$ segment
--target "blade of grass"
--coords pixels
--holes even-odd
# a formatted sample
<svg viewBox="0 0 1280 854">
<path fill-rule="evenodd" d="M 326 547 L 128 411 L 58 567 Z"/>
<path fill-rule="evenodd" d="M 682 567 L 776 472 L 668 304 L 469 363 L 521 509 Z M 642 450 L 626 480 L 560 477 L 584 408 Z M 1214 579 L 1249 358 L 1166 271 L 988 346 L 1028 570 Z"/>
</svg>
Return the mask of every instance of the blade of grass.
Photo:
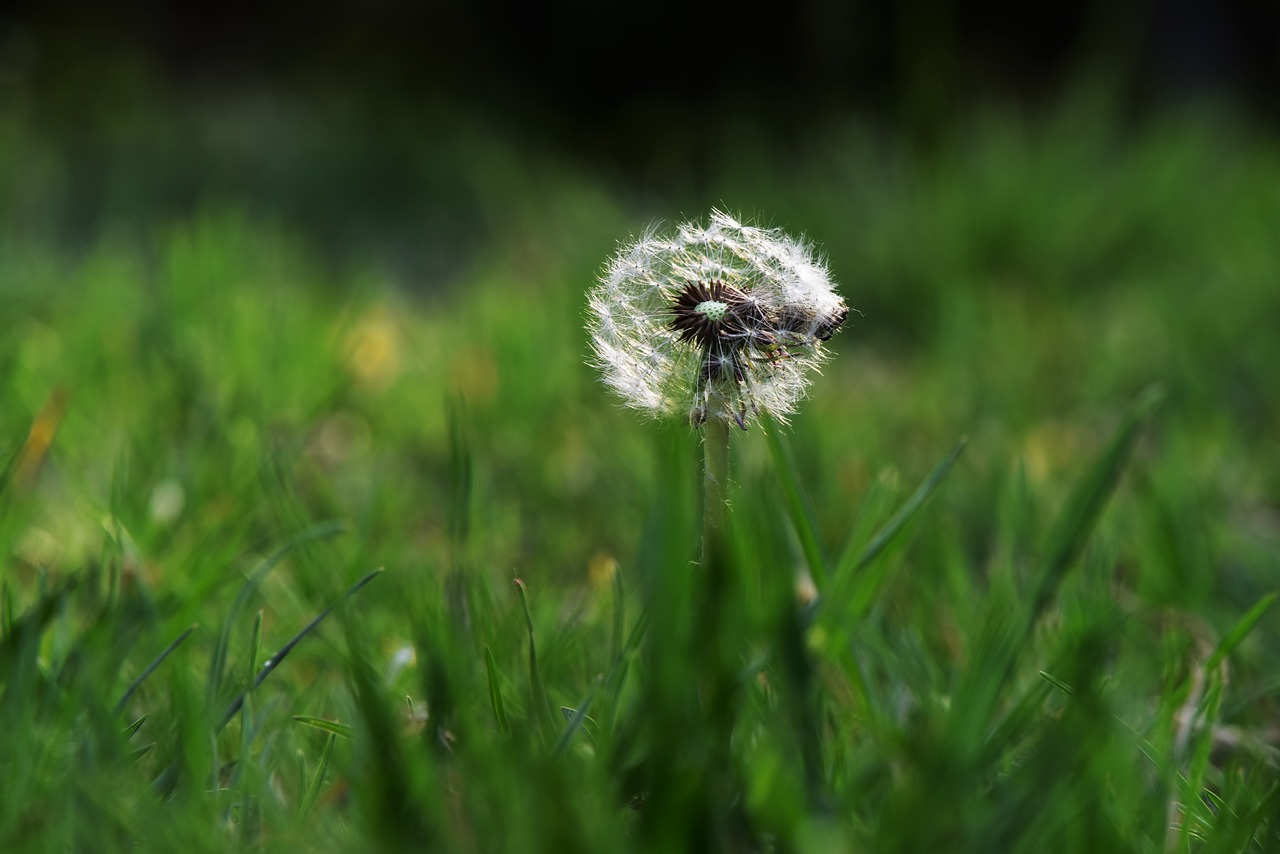
<svg viewBox="0 0 1280 854">
<path fill-rule="evenodd" d="M 1063 694 L 1067 696 L 1072 696 L 1073 692 L 1070 686 L 1056 677 L 1042 670 L 1037 673 L 1044 681 Z"/>
<path fill-rule="evenodd" d="M 299 816 L 304 817 L 308 815 L 318 797 L 324 781 L 336 741 L 336 735 L 330 732 L 325 742 L 320 762 L 301 803 L 299 809 Z"/>
<path fill-rule="evenodd" d="M 1272 695 L 1280 692 L 1280 673 L 1276 673 L 1269 676 L 1260 678 L 1250 686 L 1233 690 L 1233 701 L 1225 707 L 1224 718 L 1236 718 L 1246 709 L 1251 707 L 1256 703 Z"/>
<path fill-rule="evenodd" d="M 599 684 L 598 682 L 588 693 L 576 710 L 565 707 L 561 709 L 562 715 L 568 718 L 568 724 L 561 733 L 552 751 L 553 756 L 560 756 L 575 734 L 583 725 L 585 721 L 589 720 L 588 712 L 598 690 Z"/>
<path fill-rule="evenodd" d="M 1250 850 L 1250 841 L 1262 837 L 1269 818 L 1273 823 L 1275 815 L 1280 815 L 1280 783 L 1273 783 L 1258 800 L 1255 807 L 1248 812 L 1241 815 L 1232 810 L 1225 810 L 1222 814 L 1222 822 L 1213 840 L 1213 844 L 1203 849 L 1208 852 L 1238 852 Z M 1273 840 L 1275 831 L 1272 827 Z"/>
<path fill-rule="evenodd" d="M 652 616 L 650 606 L 646 605 L 639 615 L 618 655 L 611 663 L 604 680 L 610 726 L 616 718 L 618 710 L 617 699 L 625 680 L 632 654 L 637 648 L 644 637 L 651 622 Z"/>
<path fill-rule="evenodd" d="M 248 686 L 245 690 L 240 710 L 240 746 L 239 755 L 233 767 L 228 786 L 240 790 L 241 804 L 239 824 L 242 842 L 247 844 L 252 840 L 255 826 L 253 779 L 257 770 L 257 761 L 250 750 L 256 732 L 253 722 L 253 710 L 255 703 L 253 696 L 254 681 L 259 653 L 264 612 L 260 607 L 256 612 L 250 638 L 247 677 Z"/>
<path fill-rule="evenodd" d="M 234 778 L 239 778 L 249 759 L 249 751 L 254 729 L 252 723 L 252 698 L 253 690 L 256 686 L 255 678 L 257 673 L 264 611 L 260 607 L 255 614 L 250 638 L 248 654 L 248 667 L 245 680 L 246 687 L 243 693 L 243 702 L 240 709 L 241 721 L 241 740 L 240 759 L 236 766 Z"/>
<path fill-rule="evenodd" d="M 1220 663 L 1237 648 L 1242 641 L 1251 633 L 1261 619 L 1280 596 L 1280 592 L 1274 591 L 1265 595 L 1232 627 L 1204 664 L 1206 670 L 1215 670 Z"/>
<path fill-rule="evenodd" d="M 352 596 L 384 571 L 380 568 L 367 574 L 335 601 L 321 612 L 296 635 L 278 651 L 264 662 L 263 666 L 249 687 L 239 693 L 226 710 L 215 728 L 215 732 L 222 730 L 241 708 L 248 692 L 256 688 L 278 667 L 297 644 L 309 634 L 339 605 Z"/>
<path fill-rule="evenodd" d="M 244 608 L 264 577 L 298 547 L 308 542 L 336 535 L 345 529 L 344 523 L 336 521 L 329 521 L 308 528 L 284 543 L 264 559 L 249 575 L 226 614 L 210 660 L 207 684 L 207 695 L 211 702 L 216 701 L 221 689 L 229 650 L 232 627 L 237 623 L 239 612 Z"/>
<path fill-rule="evenodd" d="M 968 437 L 962 437 L 861 552 L 856 550 L 856 539 L 851 536 L 834 571 L 833 583 L 842 589 L 834 596 L 819 596 L 807 608 L 807 622 L 811 623 L 822 611 L 837 607 L 842 621 L 856 619 L 862 615 L 884 579 L 884 573 L 874 576 L 863 573 L 883 552 L 938 488 L 954 466 L 967 445 Z M 858 583 L 860 577 L 866 579 Z"/>
<path fill-rule="evenodd" d="M 130 740 L 147 720 L 150 716 L 145 714 L 140 717 L 128 725 L 122 733 L 125 741 Z"/>
<path fill-rule="evenodd" d="M 865 549 L 855 557 L 851 550 L 842 555 L 836 570 L 838 577 L 852 571 L 856 572 L 864 569 L 878 557 L 904 528 L 907 523 L 940 485 L 967 446 L 969 439 L 963 436 L 952 449 L 940 462 Z"/>
<path fill-rule="evenodd" d="M 623 646 L 618 658 L 610 669 L 610 679 L 614 676 L 615 672 L 623 665 L 629 655 L 636 650 L 646 634 L 652 620 L 652 610 L 650 605 L 646 605 L 633 625 L 626 642 Z"/>
<path fill-rule="evenodd" d="M 154 741 L 135 749 L 129 754 L 128 758 L 131 760 L 136 760 L 148 753 L 156 747 L 156 743 Z"/>
<path fill-rule="evenodd" d="M 352 739 L 354 730 L 350 725 L 317 717 L 306 715 L 294 715 L 293 720 L 304 725 L 347 739 Z"/>
<path fill-rule="evenodd" d="M 1066 573 L 1082 550 L 1104 506 L 1111 495 L 1142 431 L 1162 401 L 1164 394 L 1159 386 L 1151 386 L 1142 392 L 1126 413 L 1108 446 L 1089 472 L 1074 489 L 1051 537 L 1044 569 L 1033 593 L 1025 635 L 1029 634 L 1054 595 Z"/>
<path fill-rule="evenodd" d="M 429 709 L 434 721 L 430 748 L 419 739 L 406 741 L 400 719 L 386 700 L 384 682 L 370 662 L 369 643 L 362 635 L 365 627 L 360 620 L 342 619 L 347 635 L 348 661 L 347 674 L 353 686 L 354 716 L 353 723 L 359 731 L 362 753 L 378 772 L 366 776 L 360 785 L 365 794 L 354 806 L 353 820 L 362 820 L 364 836 L 372 850 L 451 850 L 443 835 L 447 820 L 442 816 L 447 800 L 437 795 L 445 791 L 446 777 L 436 774 L 435 757 L 447 762 L 448 748 L 441 731 L 449 712 L 441 713 L 437 703 Z M 422 797 L 428 790 L 437 796 Z"/>
<path fill-rule="evenodd" d="M 779 693 L 785 699 L 784 703 L 801 759 L 807 796 L 812 806 L 826 801 L 825 787 L 822 773 L 821 716 L 817 707 L 815 687 L 815 670 L 812 652 L 806 641 L 806 631 L 800 615 L 792 603 L 784 599 L 778 612 L 774 634 L 774 649 L 779 666 L 776 670 Z"/>
<path fill-rule="evenodd" d="M 1217 720 L 1223 693 L 1224 681 L 1220 671 L 1208 671 L 1206 667 L 1208 685 L 1204 697 L 1187 726 L 1188 732 L 1195 737 L 1194 749 L 1188 759 L 1186 773 L 1178 775 L 1178 798 L 1171 797 L 1166 808 L 1168 827 L 1166 850 L 1173 850 L 1172 844 L 1184 849 L 1189 837 L 1196 833 L 1190 818 L 1193 814 L 1191 806 L 1203 804 L 1201 799 L 1209 790 L 1206 778 L 1210 767 L 1210 758 L 1213 745 L 1213 722 Z M 1176 819 L 1180 809 L 1183 817 L 1180 828 Z"/>
<path fill-rule="evenodd" d="M 612 580 L 613 595 L 612 628 L 610 639 L 610 662 L 616 662 L 622 654 L 623 637 L 625 632 L 625 587 L 622 580 L 622 576 L 615 563 Z"/>
<path fill-rule="evenodd" d="M 196 629 L 196 625 L 194 624 L 185 630 L 160 653 L 126 689 L 115 706 L 115 711 L 118 715 L 123 709 L 134 692 L 148 679 L 170 654 L 174 652 Z"/>
<path fill-rule="evenodd" d="M 1069 684 L 1051 674 L 1067 665 L 1073 650 L 1068 647 L 1045 669 L 1037 670 L 1040 680 L 1029 685 L 1017 701 L 1005 704 L 1006 709 L 999 723 L 991 729 L 986 739 L 987 748 L 986 761 L 992 761 L 1007 745 L 1014 744 L 1025 738 L 1033 726 L 1046 720 L 1042 706 L 1055 688 L 1065 696 L 1073 696 L 1073 690 Z M 1105 636 L 1120 630 L 1125 617 L 1118 613 L 1101 630 Z M 1133 733 L 1138 749 L 1143 750 L 1143 735 L 1137 732 L 1133 727 L 1117 718 L 1122 725 Z"/>
<path fill-rule="evenodd" d="M 259 609 L 256 613 L 251 635 L 249 650 L 249 663 L 248 674 L 249 680 L 251 683 L 257 671 L 257 664 L 260 650 L 261 636 L 264 614 L 263 609 Z"/>
<path fill-rule="evenodd" d="M 9 630 L 0 642 L 0 673 L 12 673 L 22 653 L 26 653 L 33 657 L 38 653 L 39 641 L 48 625 L 63 608 L 68 597 L 81 583 L 81 575 L 76 573 L 48 590 L 43 578 L 39 579 L 40 597 L 22 616 L 10 623 Z M 21 690 L 11 677 L 5 680 L 4 697 L 11 690 Z"/>
<path fill-rule="evenodd" d="M 490 649 L 485 646 L 485 661 L 491 705 L 500 729 L 502 733 L 509 734 L 511 730 L 497 677 L 496 665 Z"/>
<path fill-rule="evenodd" d="M 895 502 L 890 506 L 893 497 L 888 477 L 872 477 L 868 483 L 846 528 L 844 542 L 836 556 L 833 571 L 836 580 L 841 577 L 840 565 L 847 565 L 861 553 L 879 531 L 880 522 L 898 509 L 901 503 Z"/>
<path fill-rule="evenodd" d="M 810 502 L 799 479 L 793 455 L 778 425 L 765 418 L 762 422 L 773 464 L 773 468 L 779 478 L 788 512 L 816 589 L 821 593 L 826 589 L 828 577 L 828 560 L 819 535 L 819 527 Z"/>
<path fill-rule="evenodd" d="M 953 737 L 976 754 L 987 740 L 971 738 L 973 733 L 989 731 L 992 712 L 996 707 L 1000 693 L 1010 680 L 1019 654 L 1028 647 L 1036 626 L 1092 531 L 1104 505 L 1112 493 L 1140 435 L 1162 399 L 1162 391 L 1154 386 L 1145 390 L 1127 410 L 1108 445 L 1073 490 L 1050 538 L 1043 569 L 1025 611 L 1014 615 L 991 614 L 976 642 L 974 660 L 979 662 L 956 692 L 951 723 Z"/>
<path fill-rule="evenodd" d="M 544 724 L 555 728 L 554 717 L 548 700 L 538 664 L 534 627 L 527 599 L 526 586 L 523 580 L 516 578 L 515 583 L 525 616 L 529 645 L 529 676 L 534 714 L 540 716 Z"/>
</svg>

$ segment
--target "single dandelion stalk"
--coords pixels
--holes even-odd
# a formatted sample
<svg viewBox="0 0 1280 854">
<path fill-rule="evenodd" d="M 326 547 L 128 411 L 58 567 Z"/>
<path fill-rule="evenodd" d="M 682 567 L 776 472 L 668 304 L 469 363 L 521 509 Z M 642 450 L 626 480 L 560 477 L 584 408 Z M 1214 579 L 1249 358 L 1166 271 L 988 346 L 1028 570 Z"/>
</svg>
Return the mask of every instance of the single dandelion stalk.
<svg viewBox="0 0 1280 854">
<path fill-rule="evenodd" d="M 604 381 L 629 406 L 655 418 L 680 417 L 703 430 L 704 522 L 704 561 L 713 532 L 723 527 L 729 478 L 728 445 L 731 424 L 745 430 L 753 419 L 766 415 L 784 423 L 808 389 L 811 375 L 830 355 L 824 345 L 843 324 L 849 312 L 813 247 L 778 230 L 746 225 L 727 213 L 714 210 L 705 224 L 683 223 L 669 236 L 651 227 L 638 240 L 620 247 L 589 296 L 589 326 L 595 363 Z"/>
<path fill-rule="evenodd" d="M 651 227 L 636 241 L 621 246 L 590 293 L 588 326 L 596 365 L 605 383 L 629 406 L 655 418 L 683 418 L 702 433 L 703 520 L 701 565 L 688 623 L 696 627 L 689 653 L 698 673 L 698 695 L 709 749 L 703 766 L 711 781 L 732 766 L 729 747 L 737 673 L 733 616 L 728 610 L 733 588 L 726 536 L 730 474 L 730 438 L 734 426 L 745 431 L 753 420 L 767 416 L 784 423 L 808 389 L 811 375 L 829 355 L 824 345 L 845 322 L 849 310 L 834 288 L 825 266 L 810 245 L 776 230 L 747 225 L 726 213 L 714 210 L 705 223 L 683 223 L 670 235 Z M 686 733 L 684 747 L 697 754 L 697 740 Z M 712 796 L 726 803 L 725 791 Z"/>
</svg>

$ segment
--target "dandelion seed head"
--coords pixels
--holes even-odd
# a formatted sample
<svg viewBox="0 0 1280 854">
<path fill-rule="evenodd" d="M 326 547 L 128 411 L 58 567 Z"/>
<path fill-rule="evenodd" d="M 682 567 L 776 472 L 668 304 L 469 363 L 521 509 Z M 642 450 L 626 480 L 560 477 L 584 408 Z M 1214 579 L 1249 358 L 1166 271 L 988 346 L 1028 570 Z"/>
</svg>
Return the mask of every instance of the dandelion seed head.
<svg viewBox="0 0 1280 854">
<path fill-rule="evenodd" d="M 829 356 L 826 343 L 844 323 L 849 310 L 835 289 L 823 261 L 811 246 L 780 231 L 744 224 L 725 212 L 713 211 L 705 223 L 681 223 L 670 236 L 651 225 L 638 240 L 623 246 L 606 265 L 588 299 L 588 327 L 592 338 L 593 360 L 604 381 L 628 405 L 654 417 L 682 416 L 696 425 L 714 418 L 745 427 L 751 419 L 764 413 L 784 421 L 807 392 L 811 375 Z"/>
</svg>

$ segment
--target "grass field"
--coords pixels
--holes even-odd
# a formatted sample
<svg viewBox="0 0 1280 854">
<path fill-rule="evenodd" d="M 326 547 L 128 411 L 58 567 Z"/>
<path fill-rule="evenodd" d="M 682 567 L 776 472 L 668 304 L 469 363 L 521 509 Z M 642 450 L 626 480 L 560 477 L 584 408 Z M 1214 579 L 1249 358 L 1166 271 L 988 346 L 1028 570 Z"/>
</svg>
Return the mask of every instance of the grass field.
<svg viewBox="0 0 1280 854">
<path fill-rule="evenodd" d="M 307 196 L 274 208 L 260 203 L 299 176 L 256 185 L 260 199 L 201 193 L 178 213 L 147 207 L 181 165 L 181 153 L 110 161 L 92 200 L 78 195 L 71 155 L 13 119 L 0 135 L 0 849 L 595 851 L 1266 851 L 1280 849 L 1280 622 L 1272 606 L 1280 581 L 1280 146 L 1220 112 L 1169 116 L 1125 128 L 1066 108 L 1033 120 L 989 115 L 922 153 L 857 124 L 827 129 L 797 151 L 743 141 L 686 186 L 646 191 L 542 149 L 525 150 L 473 128 L 423 150 L 411 182 L 429 201 L 405 214 L 396 243 L 309 228 Z M 716 204 L 810 237 L 822 247 L 854 315 L 832 343 L 837 353 L 788 428 L 734 435 L 727 575 L 713 585 L 699 563 L 698 433 L 623 411 L 587 366 L 584 297 L 611 252 L 651 220 L 698 217 Z"/>
</svg>

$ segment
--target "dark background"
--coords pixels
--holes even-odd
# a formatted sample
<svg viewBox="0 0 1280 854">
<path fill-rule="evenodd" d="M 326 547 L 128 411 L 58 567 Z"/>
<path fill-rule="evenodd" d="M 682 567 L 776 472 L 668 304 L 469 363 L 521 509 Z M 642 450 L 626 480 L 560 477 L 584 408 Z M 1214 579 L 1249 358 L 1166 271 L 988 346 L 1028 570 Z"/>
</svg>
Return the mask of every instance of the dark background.
<svg viewBox="0 0 1280 854">
<path fill-rule="evenodd" d="M 360 3 L 151 3 L 31 2 L 0 4 L 0 123 L 18 142 L 8 147 L 10 186 L 0 188 L 0 215 L 9 230 L 44 229 L 80 240 L 110 223 L 149 222 L 227 198 L 312 233 L 321 247 L 373 245 L 391 261 L 432 257 L 441 269 L 409 271 L 409 279 L 434 278 L 487 243 L 494 227 L 474 186 L 504 168 L 521 175 L 558 162 L 620 196 L 650 193 L 661 198 L 644 216 L 718 203 L 715 164 L 741 150 L 764 151 L 761 160 L 803 161 L 812 142 L 853 120 L 928 158 L 982 109 L 1029 114 L 1084 97 L 1105 125 L 1120 127 L 1173 108 L 1210 102 L 1273 134 L 1280 114 L 1280 3 L 1251 0 L 1018 5 L 977 2 L 806 2 L 755 7 L 734 3 L 689 5 L 673 0 L 508 4 L 491 0 L 376 0 Z"/>
<path fill-rule="evenodd" d="M 271 85 L 300 91 L 353 91 L 373 101 L 411 101 L 430 108 L 445 103 L 496 114 L 574 145 L 627 156 L 649 137 L 699 131 L 678 123 L 681 118 L 738 114 L 758 117 L 779 134 L 802 133 L 808 124 L 833 114 L 857 109 L 923 131 L 953 118 L 979 100 L 998 98 L 1025 102 L 1052 97 L 1075 80 L 1095 76 L 1122 101 L 1136 109 L 1208 95 L 1230 97 L 1271 120 L 1280 100 L 1280 4 L 1260 0 L 1053 4 L 1006 4 L 975 2 L 807 2 L 754 7 L 739 3 L 691 4 L 678 0 L 509 4 L 492 0 L 375 0 L 363 3 L 266 4 L 249 2 L 109 4 L 55 1 L 0 4 L 0 55 L 6 80 L 28 83 L 38 92 L 79 83 L 87 95 L 111 80 L 111 63 L 132 62 L 183 90 L 204 91 Z M 675 121 L 655 128 L 652 113 L 670 114 Z"/>
</svg>

